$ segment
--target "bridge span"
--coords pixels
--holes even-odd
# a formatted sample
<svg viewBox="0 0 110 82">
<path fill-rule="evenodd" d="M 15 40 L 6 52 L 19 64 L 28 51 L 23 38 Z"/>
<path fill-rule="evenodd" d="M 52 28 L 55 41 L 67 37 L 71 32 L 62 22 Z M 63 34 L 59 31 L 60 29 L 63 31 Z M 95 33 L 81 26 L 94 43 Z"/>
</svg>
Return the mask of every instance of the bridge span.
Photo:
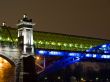
<svg viewBox="0 0 110 82">
<path fill-rule="evenodd" d="M 38 78 L 44 77 L 47 73 L 50 73 L 58 70 L 71 64 L 85 60 L 98 60 L 102 61 L 105 60 L 109 61 L 110 59 L 110 40 L 101 39 L 95 38 L 86 37 L 73 35 L 68 35 L 55 33 L 43 32 L 37 31 L 33 31 L 33 29 L 32 27 L 36 24 L 32 23 L 32 20 L 27 18 L 27 16 L 24 16 L 21 21 L 17 24 L 18 29 L 13 28 L 6 26 L 7 25 L 3 23 L 3 24 L 0 28 L 0 56 L 10 62 L 10 64 L 14 65 L 16 69 L 16 77 L 17 79 L 16 82 L 23 82 L 24 78 L 24 76 L 30 74 L 32 78 L 32 74 L 31 74 L 29 69 L 28 69 L 24 67 L 26 66 L 30 66 L 26 64 L 26 62 L 27 60 L 29 64 L 28 57 L 32 56 L 30 57 L 31 64 L 29 65 L 33 65 L 33 70 L 35 70 L 37 68 L 36 72 L 34 71 L 30 71 L 33 73 L 35 73 L 38 75 Z M 38 79 L 37 78 L 37 77 L 35 78 L 35 75 L 33 75 L 34 79 Z M 40 58 L 41 56 L 41 60 L 39 61 L 38 61 Z M 34 64 L 36 65 L 34 69 Z M 25 68 L 25 71 L 24 70 L 23 68 Z M 19 73 L 17 73 L 18 70 Z M 17 78 L 18 76 L 20 78 Z M 25 59 L 26 58 L 28 59 Z M 50 61 L 52 62 L 49 62 Z"/>
</svg>

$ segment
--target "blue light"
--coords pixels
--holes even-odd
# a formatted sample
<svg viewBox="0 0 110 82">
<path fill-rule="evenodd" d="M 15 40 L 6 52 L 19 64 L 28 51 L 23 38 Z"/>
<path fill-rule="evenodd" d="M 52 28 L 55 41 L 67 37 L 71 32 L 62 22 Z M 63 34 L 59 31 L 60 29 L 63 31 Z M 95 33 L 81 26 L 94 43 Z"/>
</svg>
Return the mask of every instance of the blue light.
<svg viewBox="0 0 110 82">
<path fill-rule="evenodd" d="M 92 54 L 86 54 L 85 57 L 92 57 Z"/>
<path fill-rule="evenodd" d="M 93 54 L 93 58 L 96 58 L 98 56 L 95 54 Z"/>
<path fill-rule="evenodd" d="M 63 54 L 63 52 L 55 51 L 49 51 L 49 55 L 55 55 L 62 56 Z"/>
<path fill-rule="evenodd" d="M 80 57 L 76 57 L 76 60 L 80 60 Z"/>
<path fill-rule="evenodd" d="M 72 52 L 73 53 L 68 53 L 68 56 L 80 57 L 80 53 L 76 53 Z"/>
<path fill-rule="evenodd" d="M 38 49 L 37 54 L 42 54 L 43 55 L 47 53 L 47 51 L 43 50 L 39 50 Z"/>
<path fill-rule="evenodd" d="M 102 55 L 101 58 L 108 59 L 110 59 L 110 55 Z"/>
</svg>

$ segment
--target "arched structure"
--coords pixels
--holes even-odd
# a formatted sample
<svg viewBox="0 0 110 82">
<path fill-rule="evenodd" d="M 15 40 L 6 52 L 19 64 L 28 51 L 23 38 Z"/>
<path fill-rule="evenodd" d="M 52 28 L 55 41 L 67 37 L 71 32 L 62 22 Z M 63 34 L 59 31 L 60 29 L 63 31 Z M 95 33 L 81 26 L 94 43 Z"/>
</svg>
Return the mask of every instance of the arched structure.
<svg viewBox="0 0 110 82">
<path fill-rule="evenodd" d="M 0 54 L 0 58 L 1 57 L 7 61 L 13 66 L 15 67 L 15 63 L 13 61 L 2 54 Z"/>
</svg>

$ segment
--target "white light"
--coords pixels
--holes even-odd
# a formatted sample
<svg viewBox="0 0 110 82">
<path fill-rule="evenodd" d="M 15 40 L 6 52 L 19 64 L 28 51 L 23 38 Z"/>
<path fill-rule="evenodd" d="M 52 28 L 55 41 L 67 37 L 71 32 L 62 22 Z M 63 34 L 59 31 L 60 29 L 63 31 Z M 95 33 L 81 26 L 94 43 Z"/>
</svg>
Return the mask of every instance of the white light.
<svg viewBox="0 0 110 82">
<path fill-rule="evenodd" d="M 107 55 L 102 55 L 101 58 L 107 58 Z"/>
<path fill-rule="evenodd" d="M 75 57 L 78 59 L 75 60 L 80 60 L 80 58 L 79 57 Z"/>
<path fill-rule="evenodd" d="M 91 57 L 91 54 L 86 54 L 86 57 Z"/>
<path fill-rule="evenodd" d="M 93 54 L 93 58 L 96 58 L 96 54 Z"/>
<path fill-rule="evenodd" d="M 58 75 L 58 79 L 61 79 L 60 75 L 59 77 Z"/>
<path fill-rule="evenodd" d="M 103 48 L 107 46 L 108 45 L 102 45 Z"/>
<path fill-rule="evenodd" d="M 46 80 L 47 78 L 48 77 L 43 78 Z"/>
</svg>

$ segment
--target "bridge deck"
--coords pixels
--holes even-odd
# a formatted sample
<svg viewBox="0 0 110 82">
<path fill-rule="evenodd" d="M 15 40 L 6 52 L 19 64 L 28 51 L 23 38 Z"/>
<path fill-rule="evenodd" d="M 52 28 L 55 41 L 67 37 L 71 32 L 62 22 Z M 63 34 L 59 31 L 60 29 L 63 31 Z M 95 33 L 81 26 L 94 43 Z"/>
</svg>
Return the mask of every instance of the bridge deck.
<svg viewBox="0 0 110 82">
<path fill-rule="evenodd" d="M 94 47 L 98 45 L 104 44 L 105 43 L 109 43 L 110 41 L 108 40 L 93 38 L 79 36 L 69 35 L 54 33 L 44 32 L 34 31 L 34 43 L 36 48 L 52 49 L 63 50 L 71 50 L 80 51 L 84 51 L 92 47 Z M 10 37 L 6 29 L 2 29 L 0 33 L 0 43 L 5 44 L 11 44 L 12 42 Z M 15 43 L 17 43 L 17 29 L 10 28 L 9 30 L 10 30 L 12 36 Z"/>
</svg>

